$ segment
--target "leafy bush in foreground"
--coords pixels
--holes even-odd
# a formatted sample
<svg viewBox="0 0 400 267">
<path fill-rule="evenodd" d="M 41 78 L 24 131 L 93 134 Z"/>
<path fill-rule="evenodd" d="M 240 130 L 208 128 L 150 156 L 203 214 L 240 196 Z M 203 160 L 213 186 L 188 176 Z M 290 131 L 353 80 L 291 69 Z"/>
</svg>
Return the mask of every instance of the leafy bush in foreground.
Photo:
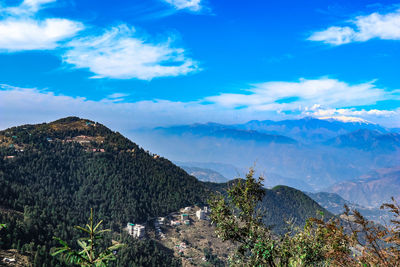
<svg viewBox="0 0 400 267">
<path fill-rule="evenodd" d="M 357 211 L 350 211 L 347 207 L 344 216 L 345 220 L 334 218 L 327 221 L 322 218 L 310 218 L 303 229 L 289 226 L 288 232 L 280 236 L 274 235 L 271 231 L 262 221 L 263 215 L 257 207 L 258 203 L 262 200 L 265 193 L 262 187 L 263 177 L 254 178 L 254 172 L 251 168 L 245 179 L 237 181 L 227 192 L 227 196 L 215 195 L 209 200 L 211 211 L 211 220 L 216 226 L 216 233 L 223 241 L 228 240 L 238 244 L 237 250 L 230 260 L 231 265 L 264 266 L 400 266 L 400 206 L 395 202 L 391 204 L 383 204 L 381 208 L 387 208 L 395 215 L 391 226 L 378 226 L 367 220 Z"/>
</svg>

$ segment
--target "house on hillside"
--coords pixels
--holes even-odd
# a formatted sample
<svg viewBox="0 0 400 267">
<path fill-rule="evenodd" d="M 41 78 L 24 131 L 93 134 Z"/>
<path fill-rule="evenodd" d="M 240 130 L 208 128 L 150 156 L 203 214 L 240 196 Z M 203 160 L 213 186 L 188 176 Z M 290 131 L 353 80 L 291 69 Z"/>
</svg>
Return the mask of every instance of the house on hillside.
<svg viewBox="0 0 400 267">
<path fill-rule="evenodd" d="M 145 227 L 144 225 L 129 223 L 127 225 L 128 234 L 136 238 L 141 238 L 145 237 Z"/>
<path fill-rule="evenodd" d="M 133 236 L 137 238 L 141 238 L 145 237 L 145 227 L 144 225 L 136 224 L 134 227 L 134 231 Z"/>
<path fill-rule="evenodd" d="M 206 218 L 206 212 L 204 210 L 200 209 L 196 211 L 196 217 L 200 220 L 205 220 Z"/>
</svg>

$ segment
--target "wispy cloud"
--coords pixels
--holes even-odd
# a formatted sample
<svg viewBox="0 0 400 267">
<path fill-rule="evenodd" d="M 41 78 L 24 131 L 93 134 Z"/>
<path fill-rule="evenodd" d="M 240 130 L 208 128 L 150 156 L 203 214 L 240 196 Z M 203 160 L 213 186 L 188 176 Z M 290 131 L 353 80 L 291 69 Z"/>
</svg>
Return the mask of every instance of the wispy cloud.
<svg viewBox="0 0 400 267">
<path fill-rule="evenodd" d="M 114 93 L 109 95 L 108 94 L 107 98 L 112 99 L 123 98 L 127 96 L 128 96 L 128 94 L 120 93 Z"/>
<path fill-rule="evenodd" d="M 102 35 L 89 36 L 71 41 L 68 45 L 71 48 L 64 54 L 63 58 L 65 62 L 73 65 L 77 68 L 86 68 L 96 75 L 92 78 L 104 78 L 127 79 L 135 78 L 145 80 L 150 80 L 157 77 L 173 76 L 184 75 L 199 69 L 196 62 L 185 56 L 185 51 L 181 48 L 175 48 L 171 46 L 171 41 L 167 41 L 163 43 L 152 43 L 147 41 L 136 34 L 134 28 L 123 24 L 105 31 Z"/>
<path fill-rule="evenodd" d="M 153 100 L 130 102 L 116 102 L 110 97 L 98 101 L 94 101 L 79 97 L 73 97 L 61 95 L 57 95 L 51 92 L 34 88 L 22 88 L 6 85 L 0 85 L 0 113 L 2 116 L 0 122 L 0 129 L 12 126 L 18 124 L 31 123 L 35 123 L 54 120 L 63 117 L 73 115 L 92 119 L 104 123 L 113 128 L 127 130 L 142 127 L 153 127 L 163 125 L 169 125 L 177 123 L 205 122 L 210 119 L 209 114 L 213 114 L 213 119 L 221 121 L 232 122 L 242 115 L 237 114 L 233 111 L 221 109 L 214 105 L 204 105 L 196 101 L 189 102 L 185 102 L 162 100 Z"/>
<path fill-rule="evenodd" d="M 0 9 L 1 14 L 2 13 L 16 15 L 31 15 L 37 12 L 41 9 L 42 9 L 44 5 L 58 1 L 56 0 L 24 0 L 21 4 L 17 6 L 5 7 Z"/>
<path fill-rule="evenodd" d="M 284 110 L 290 110 L 313 106 L 315 104 L 331 107 L 337 107 L 356 106 L 373 104 L 380 100 L 390 99 L 397 96 L 393 96 L 394 92 L 389 92 L 376 87 L 373 82 L 351 85 L 336 79 L 324 78 L 313 80 L 301 79 L 297 82 L 269 82 L 254 84 L 252 88 L 246 90 L 241 94 L 235 94 L 223 93 L 219 95 L 208 97 L 207 100 L 219 104 L 223 106 L 235 108 L 240 107 L 246 107 L 258 110 L 264 110 L 268 109 L 273 110 L 279 109 Z"/>
<path fill-rule="evenodd" d="M 201 4 L 201 0 L 162 0 L 164 1 L 171 5 L 176 9 L 180 10 L 183 9 L 187 9 L 191 11 L 196 12 L 200 11 L 202 8 Z"/>
<path fill-rule="evenodd" d="M 364 42 L 374 38 L 377 38 L 385 40 L 400 40 L 400 9 L 394 12 L 385 14 L 374 13 L 364 16 L 359 16 L 349 22 L 354 25 L 351 26 L 333 26 L 321 31 L 315 32 L 307 39 L 313 41 L 318 41 L 334 45 L 340 45 L 355 42 Z"/>
<path fill-rule="evenodd" d="M 39 11 L 42 6 L 51 2 L 55 2 L 55 0 L 24 0 L 19 6 L 11 7 L 6 7 L 0 8 L 0 13 L 3 13 L 3 18 L 0 22 L 0 50 L 8 52 L 12 52 L 30 50 L 46 50 L 53 49 L 59 46 L 61 41 L 74 36 L 77 32 L 81 31 L 84 27 L 82 23 L 62 18 L 55 18 L 37 19 L 34 15 Z"/>
</svg>

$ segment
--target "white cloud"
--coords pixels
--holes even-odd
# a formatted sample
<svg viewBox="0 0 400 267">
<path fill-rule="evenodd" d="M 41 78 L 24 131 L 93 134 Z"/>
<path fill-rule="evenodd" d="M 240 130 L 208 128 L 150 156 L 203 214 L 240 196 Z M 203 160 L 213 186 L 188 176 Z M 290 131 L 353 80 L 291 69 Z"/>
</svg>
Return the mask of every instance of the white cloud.
<svg viewBox="0 0 400 267">
<path fill-rule="evenodd" d="M 354 30 L 352 28 L 348 27 L 338 27 L 334 26 L 332 27 L 331 27 L 326 30 L 319 32 L 315 32 L 310 38 L 309 36 L 309 40 L 314 41 L 321 41 L 328 44 L 339 45 L 349 43 L 353 41 L 355 34 Z"/>
<path fill-rule="evenodd" d="M 375 13 L 365 16 L 359 16 L 350 22 L 355 25 L 352 28 L 347 26 L 343 27 L 334 26 L 322 31 L 314 33 L 307 39 L 313 41 L 321 41 L 328 44 L 340 45 L 352 42 L 363 42 L 375 38 L 387 40 L 400 40 L 400 9 L 392 13 L 384 14 Z"/>
<path fill-rule="evenodd" d="M 254 86 L 241 94 L 229 94 L 225 93 L 215 96 L 208 97 L 207 100 L 228 107 L 247 107 L 260 110 L 273 109 L 291 110 L 309 107 L 315 104 L 332 107 L 356 106 L 374 104 L 378 101 L 393 98 L 395 92 L 390 93 L 382 89 L 375 87 L 373 82 L 351 85 L 335 79 L 321 78 L 322 79 L 312 80 L 301 79 L 297 82 L 269 82 L 252 85 Z"/>
<path fill-rule="evenodd" d="M 0 22 L 0 50 L 10 52 L 29 50 L 42 50 L 53 49 L 59 46 L 60 42 L 75 35 L 84 27 L 82 23 L 61 18 L 55 18 L 39 19 L 33 18 L 36 12 L 45 4 L 55 2 L 55 0 L 26 0 L 19 5 L 20 6 L 1 8 L 0 12 L 5 14 Z"/>
<path fill-rule="evenodd" d="M 120 25 L 107 30 L 103 35 L 97 36 L 91 36 L 71 41 L 68 45 L 70 48 L 63 57 L 64 61 L 79 68 L 86 68 L 95 74 L 94 78 L 106 78 L 127 79 L 136 78 L 144 80 L 150 80 L 157 77 L 174 76 L 183 75 L 198 70 L 197 63 L 185 56 L 184 49 L 171 47 L 170 42 L 155 44 L 150 43 L 136 36 L 134 29 L 124 25 Z"/>
<path fill-rule="evenodd" d="M 0 21 L 0 49 L 10 51 L 34 50 L 55 49 L 59 44 L 59 42 L 73 36 L 83 28 L 82 24 L 65 19 L 52 18 L 41 21 L 30 19 L 9 19 Z"/>
<path fill-rule="evenodd" d="M 202 7 L 201 4 L 201 0 L 163 0 L 173 6 L 177 9 L 179 10 L 183 9 L 187 9 L 191 11 L 196 11 L 194 12 L 200 11 Z"/>
<path fill-rule="evenodd" d="M 386 117 L 390 117 L 396 115 L 400 109 L 399 107 L 398 111 L 394 110 L 388 110 L 372 109 L 368 110 L 364 109 L 357 110 L 356 108 L 324 108 L 323 106 L 319 105 L 314 105 L 311 107 L 309 107 L 304 110 L 303 114 L 307 115 L 311 115 L 319 117 L 323 117 L 346 116 L 369 116 Z"/>
</svg>

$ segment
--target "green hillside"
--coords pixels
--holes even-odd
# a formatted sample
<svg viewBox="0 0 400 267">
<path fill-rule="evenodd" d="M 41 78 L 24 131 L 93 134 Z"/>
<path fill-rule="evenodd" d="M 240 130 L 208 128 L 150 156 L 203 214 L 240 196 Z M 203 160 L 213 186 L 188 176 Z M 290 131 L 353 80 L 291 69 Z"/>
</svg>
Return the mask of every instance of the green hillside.
<svg viewBox="0 0 400 267">
<path fill-rule="evenodd" d="M 6 213 L 1 214 L 0 221 L 10 224 L 2 237 L 2 248 L 25 245 L 25 250 L 37 250 L 39 245 L 48 247 L 55 245 L 51 238 L 55 235 L 69 241 L 75 237 L 72 226 L 86 223 L 89 210 L 92 206 L 98 218 L 102 218 L 107 226 L 118 232 L 128 221 L 142 223 L 155 216 L 162 216 L 190 204 L 204 202 L 209 190 L 199 181 L 166 159 L 150 154 L 120 134 L 112 131 L 100 124 L 74 117 L 70 117 L 47 124 L 27 125 L 11 128 L 0 132 L 0 205 L 2 209 L 9 209 L 23 214 L 23 221 Z M 46 258 L 42 262 L 49 262 Z"/>
<path fill-rule="evenodd" d="M 286 226 L 286 221 L 293 219 L 295 224 L 299 226 L 303 226 L 306 220 L 311 217 L 319 217 L 322 211 L 324 218 L 328 219 L 333 217 L 333 214 L 329 212 L 308 196 L 301 191 L 287 186 L 277 186 L 271 189 L 267 189 L 264 197 L 261 206 L 265 211 L 265 215 L 263 220 L 266 225 L 271 226 L 278 232 L 282 232 Z"/>
<path fill-rule="evenodd" d="M 263 199 L 259 206 L 259 207 L 263 213 L 263 221 L 266 225 L 271 227 L 274 232 L 279 233 L 283 233 L 288 226 L 286 222 L 293 219 L 293 223 L 297 226 L 304 226 L 307 219 L 311 217 L 320 217 L 322 211 L 324 218 L 329 219 L 333 217 L 334 215 L 318 204 L 318 203 L 301 191 L 291 187 L 279 185 L 271 189 L 265 189 L 265 194 Z M 220 193 L 225 194 L 226 189 L 232 187 L 239 179 L 235 179 L 223 184 L 206 183 L 212 190 Z"/>
</svg>

